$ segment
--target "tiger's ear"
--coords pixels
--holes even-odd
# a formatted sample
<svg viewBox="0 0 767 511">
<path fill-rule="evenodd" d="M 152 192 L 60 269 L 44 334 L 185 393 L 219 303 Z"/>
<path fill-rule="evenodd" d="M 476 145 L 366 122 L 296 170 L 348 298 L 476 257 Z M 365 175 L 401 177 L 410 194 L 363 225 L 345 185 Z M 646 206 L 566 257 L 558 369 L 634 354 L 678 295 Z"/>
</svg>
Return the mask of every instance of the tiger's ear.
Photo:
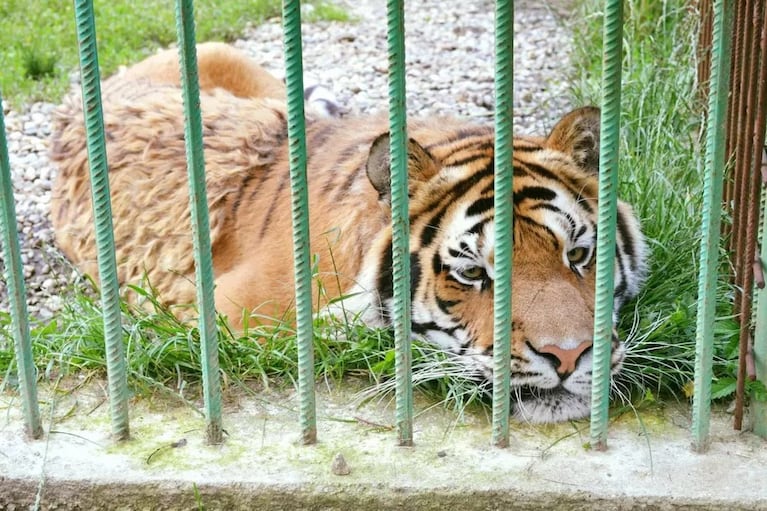
<svg viewBox="0 0 767 511">
<path fill-rule="evenodd" d="M 371 145 L 366 166 L 367 175 L 374 188 L 378 191 L 380 199 L 389 203 L 391 199 L 390 139 L 388 132 L 377 137 Z M 408 174 L 409 192 L 412 196 L 413 191 L 419 184 L 427 181 L 437 173 L 439 167 L 433 157 L 415 139 L 409 138 L 408 143 Z"/>
<path fill-rule="evenodd" d="M 600 110 L 596 107 L 590 106 L 577 109 L 564 116 L 552 130 L 547 139 L 546 146 L 555 149 L 570 155 L 578 165 L 590 172 L 597 174 L 599 170 L 600 120 Z"/>
</svg>

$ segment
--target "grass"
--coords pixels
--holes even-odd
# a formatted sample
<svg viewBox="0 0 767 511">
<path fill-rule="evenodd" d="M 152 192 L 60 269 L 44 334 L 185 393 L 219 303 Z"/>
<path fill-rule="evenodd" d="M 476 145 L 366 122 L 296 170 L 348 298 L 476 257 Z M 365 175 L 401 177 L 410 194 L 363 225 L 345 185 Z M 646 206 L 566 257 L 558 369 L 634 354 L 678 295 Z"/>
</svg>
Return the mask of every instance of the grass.
<svg viewBox="0 0 767 511">
<path fill-rule="evenodd" d="M 70 76 L 78 67 L 78 53 L 74 19 L 74 2 L 55 0 L 4 0 L 0 5 L 0 67 L 0 93 L 17 108 L 28 102 L 42 100 L 57 102 L 69 88 Z M 112 74 L 119 66 L 139 61 L 158 49 L 174 43 L 176 39 L 174 2 L 155 0 L 94 0 L 99 54 L 102 76 Z M 196 0 L 195 5 L 196 31 L 198 41 L 218 40 L 230 42 L 240 36 L 249 24 L 256 25 L 280 13 L 281 0 Z M 329 2 L 318 0 L 310 3 L 307 16 L 310 21 L 325 20 L 345 21 L 349 18 L 345 11 Z"/>
<path fill-rule="evenodd" d="M 694 100 L 696 92 L 695 69 L 693 62 L 695 25 L 682 1 L 657 3 L 630 1 L 626 4 L 621 122 L 620 173 L 620 197 L 632 204 L 641 220 L 651 251 L 649 278 L 631 314 L 623 314 L 622 331 L 632 331 L 630 355 L 626 365 L 626 377 L 640 383 L 648 379 L 653 382 L 655 392 L 678 391 L 691 376 L 694 353 L 698 252 L 702 187 L 700 173 L 702 157 L 698 141 L 701 107 Z M 574 66 L 577 70 L 572 93 L 580 104 L 600 104 L 601 55 L 592 49 L 602 47 L 600 6 L 595 1 L 587 0 L 582 6 L 581 24 L 574 26 L 576 40 L 584 38 L 585 43 L 574 46 Z M 638 317 L 637 324 L 625 324 Z"/>
<path fill-rule="evenodd" d="M 133 290 L 144 298 L 141 305 L 122 304 L 123 329 L 129 380 L 135 393 L 169 392 L 182 398 L 191 393 L 196 397 L 201 380 L 200 337 L 197 329 L 179 321 L 172 311 L 156 300 L 152 291 L 133 286 Z M 90 280 L 73 289 L 62 309 L 52 321 L 35 326 L 32 331 L 34 360 L 43 379 L 51 381 L 65 373 L 104 375 L 106 368 L 103 321 L 95 287 Z M 352 320 L 346 322 L 327 317 L 315 319 L 314 326 L 315 377 L 329 386 L 343 378 L 358 378 L 381 383 L 382 392 L 362 395 L 369 398 L 393 390 L 390 384 L 394 373 L 394 341 L 389 331 L 372 329 Z M 298 350 L 295 329 L 287 323 L 255 327 L 236 335 L 219 319 L 219 361 L 224 387 L 267 387 L 296 383 Z M 429 344 L 416 342 L 414 348 L 414 380 L 426 383 L 421 390 L 432 397 L 457 396 L 449 401 L 454 408 L 463 409 L 484 391 L 462 375 L 464 371 L 442 352 Z M 9 380 L 13 362 L 10 334 L 10 316 L 0 311 L 0 373 L 15 387 L 15 380 Z"/>
<path fill-rule="evenodd" d="M 626 1 L 624 84 L 622 105 L 621 196 L 636 207 L 652 250 L 650 276 L 641 296 L 623 312 L 619 329 L 629 341 L 629 354 L 615 390 L 629 407 L 669 398 L 686 399 L 692 375 L 694 355 L 699 230 L 702 193 L 701 104 L 697 103 L 694 59 L 695 27 L 685 0 L 661 2 Z M 123 304 L 123 320 L 130 383 L 137 392 L 168 391 L 183 398 L 200 384 L 199 331 L 178 322 L 173 314 L 145 293 L 150 308 L 139 309 Z M 103 374 L 106 365 L 99 305 L 81 288 L 77 288 L 55 320 L 33 328 L 34 356 L 41 375 L 48 379 L 64 371 Z M 317 318 L 314 343 L 317 379 L 329 382 L 356 376 L 380 384 L 373 393 L 391 390 L 394 365 L 393 340 L 388 332 Z M 288 385 L 295 379 L 297 346 L 292 326 L 284 324 L 255 329 L 239 336 L 220 326 L 219 355 L 224 385 Z M 594 0 L 580 0 L 581 14 L 574 17 L 574 74 L 572 78 L 574 103 L 599 104 L 601 67 L 601 3 Z M 419 390 L 461 411 L 485 393 L 443 354 L 432 347 L 415 342 L 414 377 Z M 738 333 L 737 324 L 730 316 L 730 290 L 724 282 L 719 288 L 714 396 L 727 397 L 733 390 Z M 0 312 L 0 374 L 10 375 L 12 367 L 8 316 Z M 38 89 L 50 99 L 56 92 L 49 59 L 30 56 L 28 66 L 41 81 L 51 80 L 51 88 Z M 164 45 L 170 40 L 143 36 L 137 49 L 120 48 L 111 63 L 136 59 L 149 50 L 145 43 Z M 225 2 L 216 2 L 225 19 L 237 10 Z M 204 14 L 214 3 L 198 2 L 198 18 L 209 18 Z M 55 14 L 63 25 L 71 26 L 71 15 Z M 120 9 L 104 2 L 98 9 Z M 325 19 L 339 15 L 329 7 Z M 221 32 L 220 38 L 232 37 L 234 32 Z M 52 68 L 68 68 L 56 60 Z M 171 20 L 156 25 L 172 26 Z M 31 93 L 33 87 L 15 97 Z M 753 392 L 761 391 L 754 383 Z"/>
<path fill-rule="evenodd" d="M 658 394 L 683 396 L 690 393 L 694 361 L 700 232 L 703 188 L 703 166 L 702 123 L 704 107 L 699 100 L 694 56 L 697 42 L 697 21 L 690 13 L 688 2 L 681 0 L 658 2 L 631 0 L 625 3 L 624 50 L 620 161 L 620 196 L 633 205 L 640 218 L 651 249 L 649 278 L 633 310 L 623 314 L 622 331 L 631 333 L 630 351 L 624 376 L 637 385 L 651 383 Z M 598 104 L 600 99 L 601 55 L 592 50 L 602 46 L 600 2 L 587 0 L 581 3 L 581 12 L 575 25 L 574 66 L 576 74 L 572 91 L 578 102 Z M 734 391 L 738 338 L 738 324 L 731 315 L 732 292 L 728 283 L 728 254 L 721 251 L 722 277 L 717 292 L 716 337 L 713 394 L 715 398 L 727 397 Z M 764 387 L 758 382 L 751 384 L 752 394 L 764 395 Z"/>
</svg>

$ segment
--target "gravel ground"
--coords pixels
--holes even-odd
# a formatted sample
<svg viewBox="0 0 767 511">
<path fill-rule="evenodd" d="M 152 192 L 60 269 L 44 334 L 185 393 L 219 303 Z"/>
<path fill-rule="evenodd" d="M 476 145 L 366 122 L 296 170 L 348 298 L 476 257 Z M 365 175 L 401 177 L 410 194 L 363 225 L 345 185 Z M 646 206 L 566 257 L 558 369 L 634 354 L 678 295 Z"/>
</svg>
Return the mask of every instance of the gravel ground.
<svg viewBox="0 0 767 511">
<path fill-rule="evenodd" d="M 493 88 L 494 2 L 483 0 L 419 0 L 406 3 L 406 37 L 408 104 L 408 116 L 443 114 L 470 117 L 477 122 L 492 122 Z M 47 157 L 50 132 L 50 113 L 56 105 L 36 102 L 19 112 L 4 109 L 30 315 L 47 319 L 60 307 L 62 291 L 74 281 L 77 275 L 56 248 L 49 218 L 49 204 L 52 180 L 56 171 Z M 323 22 L 304 25 L 304 68 L 308 78 L 327 85 L 336 95 L 344 113 L 373 113 L 387 108 L 385 12 L 385 2 L 371 0 L 349 1 L 346 7 L 355 20 L 349 23 Z M 570 34 L 558 14 L 566 11 L 564 0 L 525 0 L 515 2 L 515 125 L 517 132 L 544 134 L 571 107 L 568 92 Z M 277 19 L 248 31 L 236 44 L 275 73 L 282 74 L 281 27 Z M 5 283 L 0 281 L 0 310 L 9 310 Z"/>
</svg>

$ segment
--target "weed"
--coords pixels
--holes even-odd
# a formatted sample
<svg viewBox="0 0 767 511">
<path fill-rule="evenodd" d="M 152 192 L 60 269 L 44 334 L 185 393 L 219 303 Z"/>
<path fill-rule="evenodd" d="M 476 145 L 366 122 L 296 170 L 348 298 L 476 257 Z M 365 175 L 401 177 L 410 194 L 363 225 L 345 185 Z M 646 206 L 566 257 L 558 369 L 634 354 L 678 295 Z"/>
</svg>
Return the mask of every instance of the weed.
<svg viewBox="0 0 767 511">
<path fill-rule="evenodd" d="M 34 81 L 38 81 L 46 77 L 53 76 L 55 72 L 55 67 L 58 60 L 58 56 L 53 54 L 43 53 L 42 54 L 33 49 L 26 49 L 22 52 L 23 60 L 24 76 Z"/>
</svg>

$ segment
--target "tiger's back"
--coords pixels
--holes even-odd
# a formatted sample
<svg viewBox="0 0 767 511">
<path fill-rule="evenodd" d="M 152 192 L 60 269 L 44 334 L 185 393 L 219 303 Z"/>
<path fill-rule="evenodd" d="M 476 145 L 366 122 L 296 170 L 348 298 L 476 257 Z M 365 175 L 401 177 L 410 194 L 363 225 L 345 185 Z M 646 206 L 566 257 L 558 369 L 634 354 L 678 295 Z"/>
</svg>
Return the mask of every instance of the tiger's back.
<svg viewBox="0 0 767 511">
<path fill-rule="evenodd" d="M 586 108 L 573 112 L 560 121 L 548 137 L 514 139 L 513 383 L 518 393 L 517 416 L 536 421 L 566 420 L 588 412 L 593 313 L 598 110 Z M 281 85 L 258 68 L 250 74 L 256 84 L 230 91 L 225 87 L 232 64 L 248 70 L 253 64 L 228 46 L 203 46 L 199 56 L 203 82 L 210 84 L 201 94 L 216 306 L 238 328 L 245 310 L 256 317 L 283 317 L 293 302 L 292 233 L 285 107 Z M 450 119 L 410 120 L 408 127 L 412 320 L 413 332 L 459 357 L 471 371 L 488 378 L 492 369 L 492 310 L 494 280 L 493 129 Z M 153 74 L 151 59 L 105 82 L 104 106 L 119 278 L 123 283 L 140 281 L 144 275 L 167 304 L 193 304 L 195 295 L 180 89 L 157 56 L 159 69 Z M 307 134 L 311 250 L 325 294 L 316 305 L 321 308 L 342 294 L 348 297 L 330 308 L 355 313 L 370 326 L 389 326 L 391 311 L 391 242 L 387 119 L 308 119 Z M 52 203 L 52 216 L 59 246 L 84 271 L 95 275 L 95 252 L 82 122 L 76 105 L 62 108 L 54 137 L 53 158 L 60 168 Z M 645 243 L 630 207 L 620 203 L 616 264 L 616 308 L 637 293 L 645 272 Z M 615 337 L 612 367 L 618 372 L 623 358 L 622 343 Z M 216 61 L 225 52 L 227 67 L 217 82 Z M 240 97 L 242 89 L 267 91 L 257 97 Z"/>
</svg>

